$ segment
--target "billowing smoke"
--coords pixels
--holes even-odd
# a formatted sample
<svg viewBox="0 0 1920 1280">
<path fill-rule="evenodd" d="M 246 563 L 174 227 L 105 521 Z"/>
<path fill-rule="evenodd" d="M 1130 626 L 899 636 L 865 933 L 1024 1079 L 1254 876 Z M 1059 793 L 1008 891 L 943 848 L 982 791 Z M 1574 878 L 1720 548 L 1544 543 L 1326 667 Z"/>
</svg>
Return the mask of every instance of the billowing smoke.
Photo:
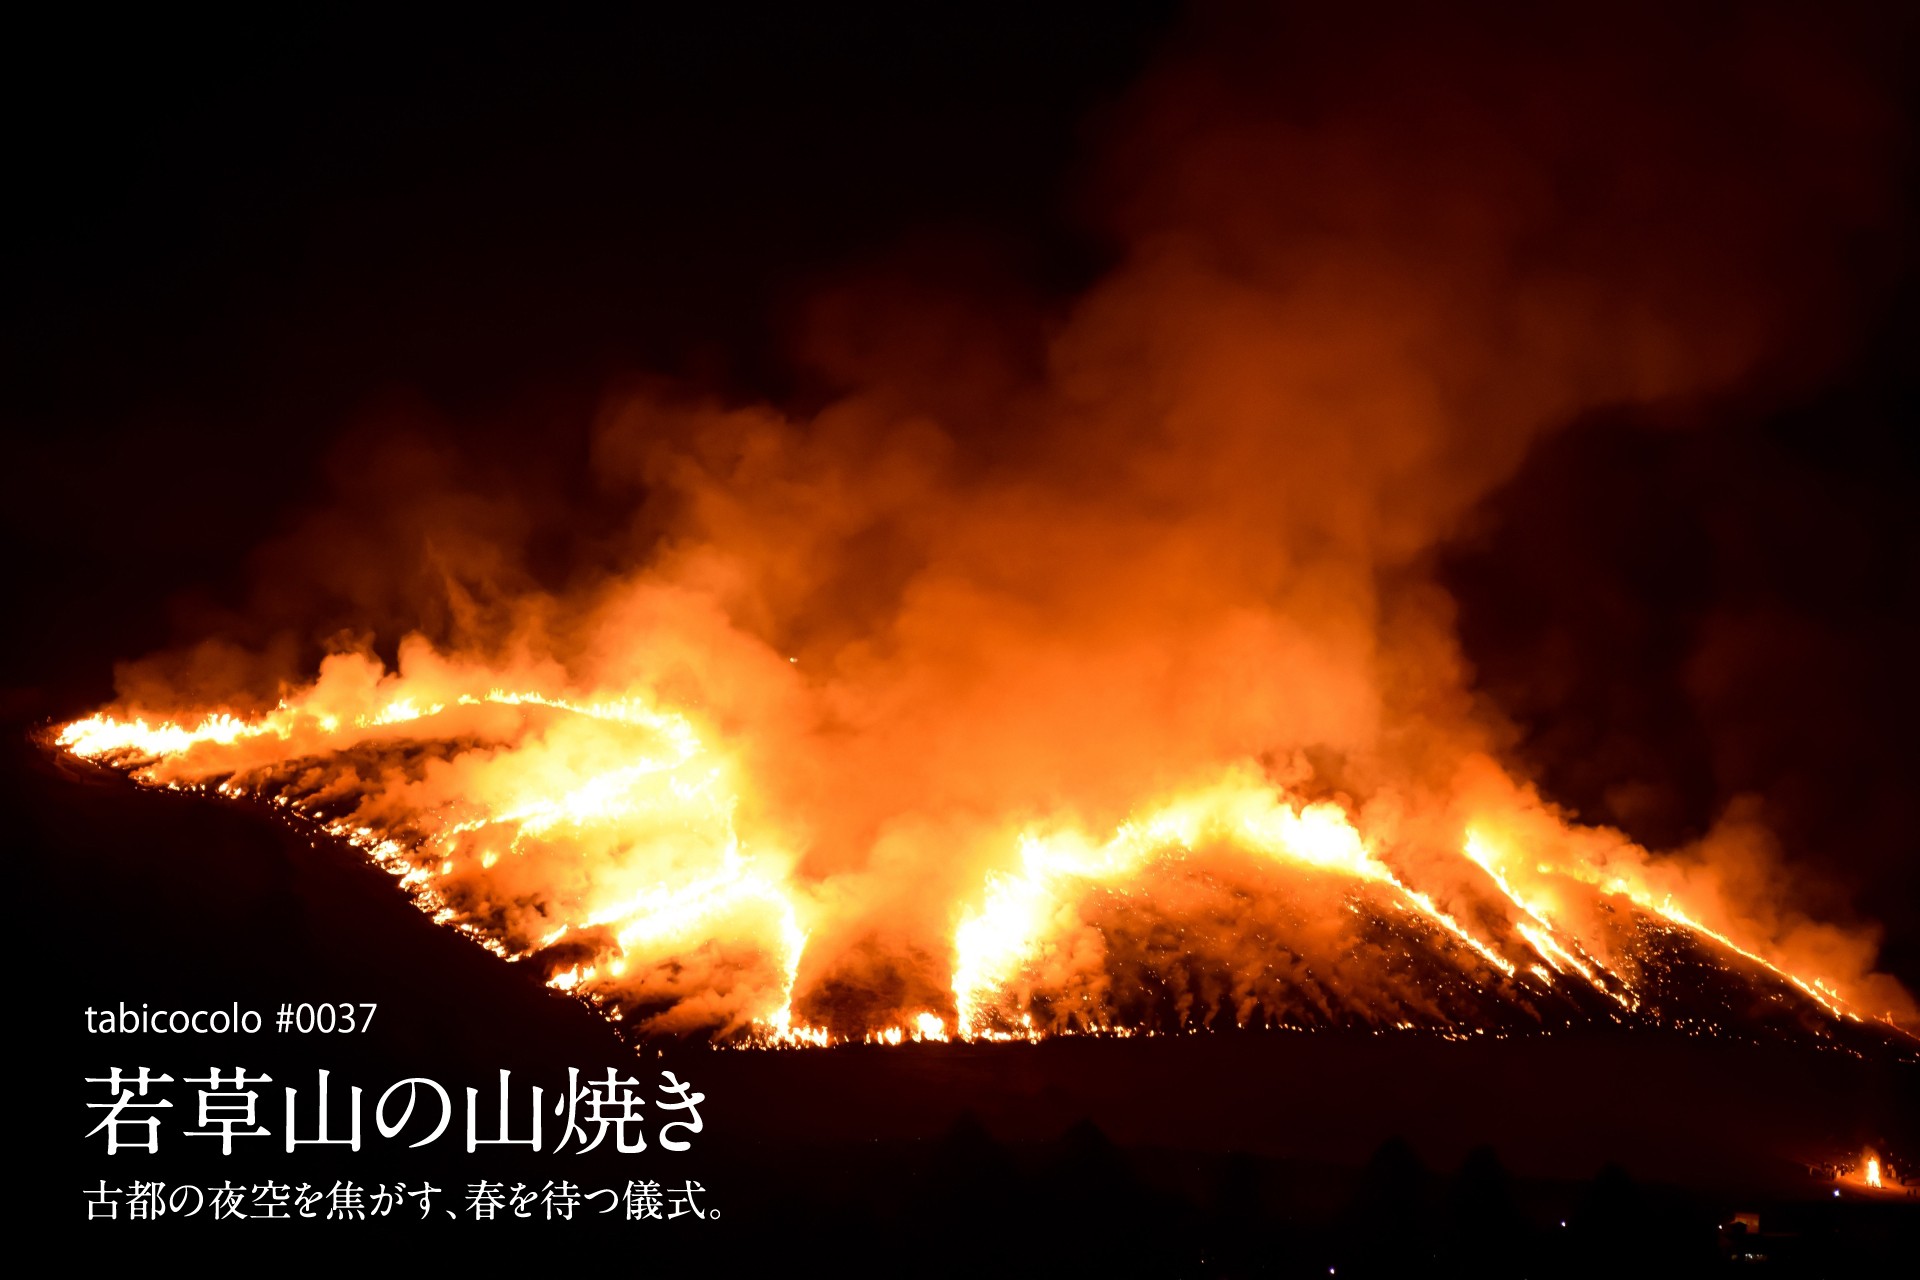
<svg viewBox="0 0 1920 1280">
<path fill-rule="evenodd" d="M 1612 832 L 1571 825 L 1528 787 L 1499 719 L 1478 703 L 1433 558 L 1544 433 L 1624 404 L 1659 412 L 1796 386 L 1843 349 L 1850 284 L 1841 266 L 1888 218 L 1886 114 L 1853 72 L 1850 34 L 1732 13 L 1691 26 L 1628 19 L 1464 27 L 1454 14 L 1382 28 L 1216 12 L 1192 22 L 1162 65 L 1104 120 L 1076 204 L 1115 264 L 1065 305 L 1035 301 L 988 272 L 915 272 L 912 254 L 851 275 L 805 314 L 796 357 L 830 393 L 804 410 L 652 381 L 613 397 L 591 429 L 591 526 L 475 464 L 361 436 L 342 449 L 342 502 L 265 555 L 270 613 L 301 620 L 272 645 L 209 644 L 125 669 L 117 718 L 70 731 L 71 744 L 143 766 L 145 778 L 268 796 L 370 847 L 437 913 L 652 1030 L 1023 1030 L 1215 1020 L 1472 1021 L 1489 1002 L 1535 1010 L 1561 983 L 1627 1008 L 1648 988 L 1646 927 L 1708 930 L 1830 1009 L 1911 1016 L 1905 993 L 1872 973 L 1871 939 L 1804 920 L 1764 880 L 1778 861 L 1739 813 L 1699 847 L 1658 858 Z M 334 648 L 315 677 L 287 669 L 315 639 Z"/>
</svg>

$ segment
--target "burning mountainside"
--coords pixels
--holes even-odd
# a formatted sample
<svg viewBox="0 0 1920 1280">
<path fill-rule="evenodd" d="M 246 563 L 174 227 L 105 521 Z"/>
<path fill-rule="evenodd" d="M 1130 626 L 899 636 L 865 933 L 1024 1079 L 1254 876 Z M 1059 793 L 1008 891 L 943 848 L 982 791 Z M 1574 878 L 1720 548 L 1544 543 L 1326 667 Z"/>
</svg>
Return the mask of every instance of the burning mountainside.
<svg viewBox="0 0 1920 1280">
<path fill-rule="evenodd" d="M 1265 1022 L 1492 1028 L 1597 1019 L 1803 1026 L 1914 1017 L 1909 996 L 1874 967 L 1873 937 L 1810 920 L 1794 906 L 1766 834 L 1737 806 L 1700 842 L 1662 856 L 1562 813 L 1526 783 L 1507 724 L 1479 699 L 1433 562 L 1547 431 L 1608 411 L 1686 418 L 1691 405 L 1798 386 L 1844 345 L 1835 262 L 1869 242 L 1882 213 L 1881 110 L 1818 42 L 1759 22 L 1683 90 L 1639 68 L 1646 44 L 1609 24 L 1498 49 L 1455 29 L 1310 33 L 1348 48 L 1278 77 L 1270 60 L 1299 33 L 1203 32 L 1114 115 L 1114 159 L 1095 188 L 1117 265 L 1065 308 L 972 279 L 940 291 L 890 275 L 826 298 L 808 320 L 801 359 L 837 393 L 802 411 L 653 389 L 612 403 L 591 439 L 594 497 L 624 519 L 587 533 L 523 493 L 469 493 L 431 466 L 398 471 L 379 448 L 352 459 L 342 509 L 278 549 L 275 600 L 316 584 L 287 627 L 249 652 L 221 643 L 126 670 L 119 705 L 57 731 L 60 746 L 154 784 L 262 798 L 352 841 L 398 875 L 423 908 L 644 1032 L 819 1044 L 833 1039 L 986 1038 Z M 576 565 L 557 579 L 532 567 L 559 545 Z M 326 637 L 318 674 L 289 653 Z"/>
<path fill-rule="evenodd" d="M 1476 1030 L 1554 1026 L 1590 1019 L 1747 1029 L 1765 1023 L 1808 1030 L 1864 1014 L 1820 976 L 1792 973 L 1691 918 L 1672 895 L 1685 882 L 1612 833 L 1569 827 L 1481 760 L 1469 763 L 1467 822 L 1456 851 L 1415 855 L 1420 828 L 1383 801 L 1353 814 L 1339 799 L 1305 800 L 1305 783 L 1247 763 L 1136 814 L 1102 839 L 1061 820 L 1004 829 L 999 838 L 1017 857 L 945 907 L 950 933 L 899 940 L 898 972 L 940 973 L 944 990 L 855 992 L 804 980 L 807 940 L 843 888 L 830 878 L 808 884 L 791 849 L 743 803 L 740 756 L 707 746 L 708 728 L 639 694 L 585 698 L 485 687 L 486 676 L 413 644 L 391 675 L 361 655 L 335 655 L 317 682 L 259 718 L 214 715 L 193 726 L 96 716 L 60 730 L 61 747 L 129 768 L 142 783 L 265 798 L 353 843 L 399 877 L 423 909 L 644 1033 L 703 1033 L 771 1042 L 1021 1037 L 1238 1024 L 1420 1026 Z"/>
</svg>

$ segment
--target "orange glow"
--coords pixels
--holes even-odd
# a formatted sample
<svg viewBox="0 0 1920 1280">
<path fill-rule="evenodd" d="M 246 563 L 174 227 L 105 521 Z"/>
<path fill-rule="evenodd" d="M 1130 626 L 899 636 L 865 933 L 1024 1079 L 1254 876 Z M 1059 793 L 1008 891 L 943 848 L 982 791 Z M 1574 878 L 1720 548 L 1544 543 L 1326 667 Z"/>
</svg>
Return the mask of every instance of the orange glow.
<svg viewBox="0 0 1920 1280">
<path fill-rule="evenodd" d="M 1748 381 L 1820 387 L 1821 333 L 1884 193 L 1823 136 L 1871 112 L 1811 111 L 1740 57 L 1725 62 L 1713 118 L 1796 121 L 1767 155 L 1682 128 L 1605 126 L 1672 118 L 1671 76 L 1590 61 L 1579 42 L 1455 75 L 1367 27 L 1347 73 L 1290 78 L 1238 34 L 1183 47 L 1113 114 L 1113 153 L 1087 177 L 1104 275 L 1067 300 L 971 277 L 945 289 L 888 268 L 821 299 L 795 334 L 797 405 L 720 399 L 663 380 L 610 396 L 575 442 L 505 432 L 499 468 L 380 467 L 387 439 L 343 442 L 337 495 L 275 550 L 273 591 L 241 633 L 125 665 L 116 703 L 55 730 L 58 747 L 159 788 L 204 788 L 317 825 L 388 869 L 425 913 L 642 1033 L 765 1046 L 996 1040 L 1282 1025 L 1485 1031 L 1666 1020 L 1688 1005 L 1822 1034 L 1857 1020 L 1920 1026 L 1912 998 L 1876 966 L 1872 926 L 1810 919 L 1759 819 L 1731 805 L 1701 840 L 1659 851 L 1573 817 L 1534 787 L 1516 730 L 1476 681 L 1439 565 L 1564 425 L 1749 401 Z M 1787 249 L 1830 229 L 1835 280 Z M 1540 111 L 1544 86 L 1613 111 Z"/>
<path fill-rule="evenodd" d="M 632 692 L 574 696 L 506 688 L 416 645 L 392 674 L 344 653 L 328 660 L 318 681 L 255 718 L 214 711 L 187 723 L 96 715 L 62 727 L 56 741 L 77 756 L 111 762 L 150 786 L 217 786 L 227 796 L 263 795 L 361 848 L 398 878 L 423 909 L 511 960 L 543 962 L 547 982 L 654 1032 L 701 1031 L 767 1045 L 821 1046 L 849 1035 L 795 1016 L 813 921 L 829 914 L 833 879 L 808 881 L 773 831 L 742 831 L 740 761 L 689 717 Z M 1643 987 L 1634 944 L 1606 926 L 1583 936 L 1577 923 L 1611 898 L 1681 928 L 1790 983 L 1836 1017 L 1858 1017 L 1820 977 L 1794 974 L 1685 912 L 1667 892 L 1588 866 L 1518 859 L 1489 830 L 1540 822 L 1544 810 L 1484 814 L 1461 835 L 1456 860 L 1399 856 L 1390 834 L 1366 834 L 1366 817 L 1332 801 L 1306 801 L 1249 762 L 1142 808 L 1100 840 L 1066 819 L 1006 831 L 1018 860 L 986 874 L 952 906 L 948 1011 L 903 1009 L 857 1036 L 873 1043 L 1022 1038 L 1078 1027 L 1120 1033 L 1135 1029 L 1102 1005 L 1106 940 L 1088 904 L 1107 893 L 1134 916 L 1178 915 L 1183 888 L 1251 857 L 1250 872 L 1338 919 L 1403 917 L 1473 985 L 1516 999 L 1520 980 L 1551 988 L 1571 979 L 1634 1011 Z M 1592 835 L 1553 821 L 1554 842 Z M 369 766 L 380 781 L 357 795 L 350 787 Z M 1355 946 L 1345 926 L 1334 927 L 1332 945 Z M 1063 991 L 1081 1002 L 1063 1016 Z M 1394 1011 L 1403 996 L 1381 986 Z"/>
</svg>

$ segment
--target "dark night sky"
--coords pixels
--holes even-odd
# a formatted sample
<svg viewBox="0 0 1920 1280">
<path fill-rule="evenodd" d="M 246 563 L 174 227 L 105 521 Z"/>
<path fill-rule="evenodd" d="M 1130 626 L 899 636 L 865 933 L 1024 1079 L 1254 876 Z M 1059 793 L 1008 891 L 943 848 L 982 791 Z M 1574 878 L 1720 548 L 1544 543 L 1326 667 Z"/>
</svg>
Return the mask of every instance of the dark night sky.
<svg viewBox="0 0 1920 1280">
<path fill-rule="evenodd" d="M 778 386 L 771 334 L 812 283 L 856 256 L 927 228 L 959 227 L 1007 246 L 1061 288 L 1082 279 L 1097 248 L 1073 239 L 1056 216 L 1085 116 L 1135 74 L 1168 15 L 1151 6 L 1115 6 L 1096 24 L 1081 16 L 901 25 L 876 16 L 825 24 L 755 15 L 696 22 L 654 16 L 454 28 L 428 22 L 351 29 L 332 25 L 44 31 L 15 45 L 28 67 L 11 114 L 19 215 L 9 249 L 7 419 L 25 454 L 7 517 L 33 584 L 71 624 L 12 637 L 11 671 L 81 670 L 165 639 L 164 599 L 183 584 L 219 581 L 305 497 L 332 434 L 394 399 L 430 404 L 472 434 L 537 417 L 583 421 L 611 376 L 634 370 L 688 372 L 744 390 Z M 142 548 L 110 519 L 77 527 L 60 513 L 89 504 L 170 509 L 166 537 Z M 76 627 L 107 642 L 68 667 Z M 71 591 L 69 581 L 114 582 L 109 591 Z"/>
<path fill-rule="evenodd" d="M 659 371 L 738 393 L 802 401 L 814 390 L 786 354 L 788 333 L 813 291 L 879 255 L 963 244 L 1044 300 L 1071 298 L 1116 251 L 1085 214 L 1085 158 L 1113 103 L 1181 28 L 1171 5 L 1135 4 L 906 20 L 889 16 L 536 19 L 457 27 L 425 21 L 196 26 L 167 17 L 19 30 L 10 41 L 5 386 L 11 598 L 5 689 L 15 721 L 72 711 L 108 696 L 113 663 L 183 639 L 246 589 L 252 553 L 322 491 L 334 442 L 393 413 L 427 418 L 481 460 L 531 433 L 550 433 L 562 486 L 586 458 L 574 436 L 612 379 Z M 1813 387 L 1691 408 L 1684 423 L 1607 413 L 1551 434 L 1444 557 L 1479 690 L 1518 726 L 1516 749 L 1563 804 L 1659 845 L 1695 838 L 1736 795 L 1757 794 L 1796 864 L 1811 871 L 1814 914 L 1885 921 L 1888 968 L 1920 984 L 1920 843 L 1909 802 L 1920 762 L 1914 654 L 1920 651 L 1920 541 L 1913 516 L 1916 324 L 1913 150 L 1900 147 L 1893 232 L 1860 252 L 1854 338 Z M 1895 48 L 1872 73 L 1910 70 Z"/>
</svg>

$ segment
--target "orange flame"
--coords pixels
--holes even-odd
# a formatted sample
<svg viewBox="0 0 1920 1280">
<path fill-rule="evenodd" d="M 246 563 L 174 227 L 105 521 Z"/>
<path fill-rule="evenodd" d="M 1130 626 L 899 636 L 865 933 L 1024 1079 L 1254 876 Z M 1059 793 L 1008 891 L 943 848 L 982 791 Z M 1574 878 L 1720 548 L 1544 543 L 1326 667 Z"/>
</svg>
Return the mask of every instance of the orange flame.
<svg viewBox="0 0 1920 1280">
<path fill-rule="evenodd" d="M 96 715 L 62 726 L 55 740 L 73 755 L 120 764 L 143 783 L 266 796 L 358 846 L 399 878 L 425 910 L 511 960 L 543 959 L 548 982 L 654 1031 L 710 1030 L 770 1045 L 821 1045 L 846 1036 L 794 1015 L 811 925 L 829 907 L 835 881 L 806 882 L 772 831 L 739 829 L 742 777 L 737 754 L 714 746 L 695 720 L 635 692 L 572 696 L 493 685 L 491 672 L 467 669 L 413 643 L 394 674 L 356 655 L 334 655 L 315 683 L 255 718 L 215 711 L 187 723 Z M 1790 983 L 1836 1017 L 1859 1017 L 1823 979 L 1794 974 L 1681 909 L 1666 891 L 1538 850 L 1529 867 L 1486 831 L 1538 824 L 1544 812 L 1509 787 L 1507 812 L 1485 811 L 1464 830 L 1456 859 L 1396 856 L 1389 821 L 1368 836 L 1362 816 L 1331 800 L 1306 801 L 1249 762 L 1146 807 L 1099 842 L 1065 819 L 1007 832 L 1019 860 L 953 905 L 947 1012 L 905 1009 L 859 1037 L 877 1043 L 1030 1037 L 1076 1025 L 1116 1033 L 1132 1030 L 1102 1003 L 1103 936 L 1088 914 L 1090 894 L 1131 894 L 1134 913 L 1155 913 L 1151 885 L 1209 873 L 1224 853 L 1251 858 L 1297 892 L 1349 915 L 1407 919 L 1473 983 L 1518 999 L 1521 979 L 1552 989 L 1569 978 L 1634 1011 L 1643 999 L 1634 940 L 1608 922 L 1608 898 L 1639 909 Z M 1400 1023 L 1403 1003 L 1393 998 L 1358 1014 Z M 1597 834 L 1553 822 L 1554 839 L 1576 844 Z M 1071 1016 L 1059 1012 L 1063 991 L 1081 997 Z"/>
<path fill-rule="evenodd" d="M 1448 18 L 1432 29 L 1334 25 L 1341 60 L 1293 28 L 1208 24 L 1116 114 L 1112 169 L 1091 180 L 1116 266 L 1068 306 L 1032 309 L 971 278 L 940 297 L 886 282 L 824 299 L 803 337 L 809 383 L 846 389 L 807 415 L 647 391 L 610 403 L 590 433 L 590 480 L 630 533 L 580 539 L 581 574 L 555 593 L 532 553 L 542 504 L 426 492 L 444 479 L 353 460 L 354 520 L 392 525 L 355 557 L 323 535 L 308 550 L 377 640 L 402 638 L 393 669 L 350 646 L 295 674 L 217 647 L 123 672 L 123 703 L 58 729 L 59 746 L 154 784 L 260 798 L 349 840 L 395 874 L 424 911 L 641 1030 L 774 1045 L 1012 1038 L 1283 1020 L 1482 1029 L 1492 1009 L 1524 1026 L 1563 1018 L 1654 1019 L 1694 996 L 1693 974 L 1736 975 L 1766 1012 L 1829 1032 L 1833 1020 L 1912 1018 L 1911 998 L 1873 968 L 1872 937 L 1808 920 L 1759 881 L 1725 823 L 1697 847 L 1657 855 L 1616 832 L 1571 821 L 1491 757 L 1507 727 L 1486 722 L 1432 561 L 1548 430 L 1615 410 L 1714 401 L 1762 371 L 1785 386 L 1820 372 L 1827 315 L 1895 182 L 1866 160 L 1894 131 L 1823 61 L 1815 81 L 1834 109 L 1809 112 L 1792 77 L 1749 74 L 1793 54 L 1761 43 L 1673 100 L 1657 47 L 1623 27 L 1602 43 L 1531 40 L 1486 61 Z M 1790 122 L 1766 149 L 1720 145 L 1722 120 Z M 284 635 L 341 634 L 333 601 Z M 1274 73 L 1300 47 L 1313 64 Z"/>
</svg>

